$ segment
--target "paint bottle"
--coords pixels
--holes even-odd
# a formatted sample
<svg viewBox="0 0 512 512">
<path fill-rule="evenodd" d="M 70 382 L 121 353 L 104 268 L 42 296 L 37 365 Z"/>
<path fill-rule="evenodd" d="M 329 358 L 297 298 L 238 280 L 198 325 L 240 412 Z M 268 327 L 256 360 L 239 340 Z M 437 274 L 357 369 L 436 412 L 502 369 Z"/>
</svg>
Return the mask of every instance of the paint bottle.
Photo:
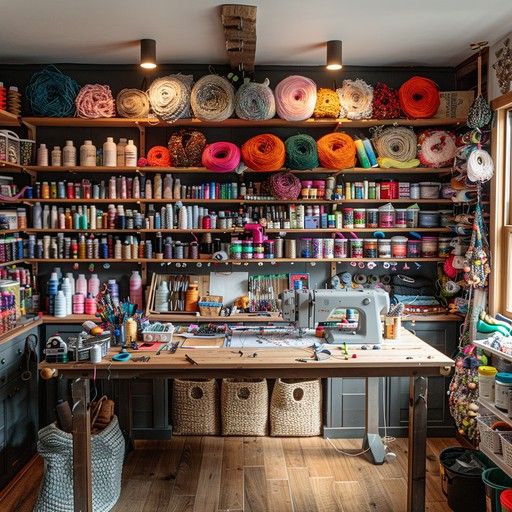
<svg viewBox="0 0 512 512">
<path fill-rule="evenodd" d="M 68 167 L 72 167 L 76 166 L 77 158 L 76 148 L 74 146 L 72 140 L 66 140 L 65 145 L 62 151 L 62 165 Z"/>
<path fill-rule="evenodd" d="M 62 154 L 61 150 L 59 146 L 54 146 L 52 151 L 51 154 L 51 165 L 54 166 L 61 166 L 62 164 Z"/>
<path fill-rule="evenodd" d="M 48 166 L 48 150 L 46 146 L 46 144 L 40 144 L 40 145 L 37 151 L 37 165 L 40 166 Z"/>
<path fill-rule="evenodd" d="M 134 145 L 133 140 L 130 139 L 124 149 L 125 161 L 125 166 L 128 167 L 136 167 L 137 165 L 137 147 Z"/>
<path fill-rule="evenodd" d="M 86 166 L 91 167 L 96 166 L 96 147 L 93 145 L 91 140 L 85 140 L 83 144 L 80 149 L 80 166 Z"/>
<path fill-rule="evenodd" d="M 137 305 L 139 309 L 142 309 L 143 304 L 142 291 L 142 280 L 138 270 L 133 270 L 129 282 L 130 298 L 130 302 Z"/>
<path fill-rule="evenodd" d="M 103 166 L 114 167 L 117 165 L 117 147 L 114 142 L 112 137 L 107 137 L 106 141 L 103 145 Z"/>
<path fill-rule="evenodd" d="M 127 144 L 127 139 L 125 138 L 120 138 L 118 143 L 116 147 L 117 157 L 117 165 L 121 167 L 125 167 L 125 148 Z"/>
</svg>

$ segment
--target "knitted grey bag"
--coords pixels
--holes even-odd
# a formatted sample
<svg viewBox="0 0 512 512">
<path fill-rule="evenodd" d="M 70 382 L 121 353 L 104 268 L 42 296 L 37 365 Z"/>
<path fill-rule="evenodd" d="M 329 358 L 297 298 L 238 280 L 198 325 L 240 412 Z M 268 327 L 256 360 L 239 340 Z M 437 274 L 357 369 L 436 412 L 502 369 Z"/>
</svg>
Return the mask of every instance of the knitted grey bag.
<svg viewBox="0 0 512 512">
<path fill-rule="evenodd" d="M 36 505 L 33 512 L 73 512 L 73 460 L 72 435 L 57 428 L 55 424 L 50 424 L 39 431 L 38 451 L 45 461 L 45 472 Z M 92 485 L 93 512 L 107 512 L 113 508 L 120 496 L 123 460 L 125 451 L 125 442 L 115 415 L 110 424 L 101 432 L 91 437 Z"/>
</svg>

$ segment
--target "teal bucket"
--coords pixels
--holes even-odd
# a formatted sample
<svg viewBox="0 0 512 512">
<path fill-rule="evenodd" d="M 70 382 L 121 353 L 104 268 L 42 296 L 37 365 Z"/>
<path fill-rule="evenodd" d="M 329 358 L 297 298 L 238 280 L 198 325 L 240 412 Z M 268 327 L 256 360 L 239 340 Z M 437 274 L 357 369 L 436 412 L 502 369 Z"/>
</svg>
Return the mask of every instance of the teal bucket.
<svg viewBox="0 0 512 512">
<path fill-rule="evenodd" d="M 512 487 L 512 478 L 508 477 L 500 468 L 491 468 L 486 470 L 482 474 L 482 479 L 485 485 L 486 497 L 487 512 L 502 512 L 502 508 L 500 502 L 500 496 L 502 491 Z"/>
</svg>

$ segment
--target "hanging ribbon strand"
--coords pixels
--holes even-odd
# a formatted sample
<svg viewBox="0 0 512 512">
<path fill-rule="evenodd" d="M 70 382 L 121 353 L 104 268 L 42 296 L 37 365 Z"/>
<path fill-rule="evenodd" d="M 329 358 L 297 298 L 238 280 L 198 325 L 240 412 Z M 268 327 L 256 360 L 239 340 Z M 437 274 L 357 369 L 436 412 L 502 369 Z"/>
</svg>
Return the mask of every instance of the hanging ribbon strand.
<svg viewBox="0 0 512 512">
<path fill-rule="evenodd" d="M 424 130 L 418 137 L 418 158 L 423 166 L 437 168 L 451 166 L 457 152 L 456 138 L 453 133 L 443 130 Z"/>
<path fill-rule="evenodd" d="M 83 118 L 105 118 L 114 117 L 116 114 L 115 102 L 110 87 L 107 85 L 95 84 L 86 84 L 79 92 L 75 100 L 76 110 L 76 116 Z"/>
<path fill-rule="evenodd" d="M 356 161 L 356 147 L 354 141 L 348 134 L 341 132 L 334 132 L 321 137 L 317 142 L 318 155 L 321 166 L 330 169 L 343 169 L 354 168 Z"/>
<path fill-rule="evenodd" d="M 299 134 L 287 138 L 285 142 L 286 154 L 286 167 L 290 169 L 301 170 L 305 170 L 317 168 L 319 165 L 317 144 L 314 138 L 305 134 Z"/>
<path fill-rule="evenodd" d="M 53 117 L 69 117 L 75 115 L 75 100 L 80 88 L 77 82 L 70 77 L 62 73 L 59 69 L 54 66 L 48 66 L 48 67 L 32 76 L 26 89 L 26 94 L 33 114 L 38 116 Z"/>
<path fill-rule="evenodd" d="M 169 122 L 173 122 L 181 118 L 190 117 L 190 93 L 193 80 L 192 75 L 169 75 L 169 76 L 158 78 L 152 82 L 148 90 L 148 95 L 151 107 L 155 115 L 159 118 Z"/>
<path fill-rule="evenodd" d="M 241 149 L 242 153 L 242 158 L 246 166 L 255 171 L 273 171 L 281 169 L 285 163 L 285 145 L 278 137 L 272 134 L 262 134 L 251 138 L 244 143 Z"/>
<path fill-rule="evenodd" d="M 340 109 L 341 109 L 339 96 L 334 90 L 326 88 L 320 88 L 317 92 L 317 99 L 313 116 L 316 118 L 328 118 L 335 119 L 340 117 Z"/>
<path fill-rule="evenodd" d="M 234 111 L 235 97 L 234 87 L 226 78 L 211 74 L 203 77 L 194 84 L 191 95 L 191 104 L 194 116 L 203 121 L 209 121 L 214 122 L 223 121 L 231 117 Z"/>
<path fill-rule="evenodd" d="M 150 111 L 150 105 L 149 98 L 146 92 L 136 89 L 130 89 L 126 88 L 121 90 L 116 97 L 116 106 L 119 116 L 126 118 L 147 118 Z"/>
<path fill-rule="evenodd" d="M 239 118 L 249 120 L 267 120 L 273 118 L 276 113 L 276 107 L 274 94 L 269 85 L 269 80 L 265 79 L 264 83 L 251 82 L 245 83 L 241 85 L 236 94 L 235 101 L 235 108 L 236 114 Z"/>
<path fill-rule="evenodd" d="M 276 109 L 279 117 L 289 121 L 302 121 L 312 117 L 316 103 L 317 95 L 317 88 L 315 82 L 308 78 L 297 75 L 293 75 L 282 80 L 277 86 L 275 90 Z"/>
<path fill-rule="evenodd" d="M 202 155 L 202 163 L 204 167 L 209 170 L 219 172 L 232 172 L 238 167 L 241 157 L 240 149 L 234 144 L 229 142 L 216 142 L 206 146 Z"/>
<path fill-rule="evenodd" d="M 436 113 L 440 104 L 440 99 L 439 90 L 437 84 L 431 80 L 420 76 L 415 76 L 408 80 L 400 87 L 399 92 L 400 107 L 408 118 L 415 119 L 432 118 Z"/>
<path fill-rule="evenodd" d="M 201 132 L 194 130 L 181 130 L 172 134 L 168 143 L 169 151 L 174 167 L 197 167 L 201 166 L 202 160 L 202 154 L 206 144 L 206 138 Z"/>
<path fill-rule="evenodd" d="M 336 91 L 339 97 L 341 106 L 341 112 L 339 116 L 354 120 L 372 118 L 373 87 L 360 79 L 356 80 L 344 80 L 341 88 Z"/>
</svg>

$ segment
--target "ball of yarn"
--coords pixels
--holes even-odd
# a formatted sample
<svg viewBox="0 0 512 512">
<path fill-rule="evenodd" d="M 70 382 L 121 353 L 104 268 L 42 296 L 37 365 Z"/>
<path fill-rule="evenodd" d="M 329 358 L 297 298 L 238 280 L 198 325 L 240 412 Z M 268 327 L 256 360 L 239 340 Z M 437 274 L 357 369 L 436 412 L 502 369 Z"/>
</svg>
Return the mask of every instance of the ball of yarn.
<svg viewBox="0 0 512 512">
<path fill-rule="evenodd" d="M 62 73 L 59 69 L 54 66 L 49 66 L 38 73 L 33 74 L 26 89 L 26 93 L 32 113 L 37 116 L 54 117 L 63 117 L 74 116 L 75 112 L 75 99 L 80 89 L 80 87 L 76 81 L 70 77 Z"/>
<path fill-rule="evenodd" d="M 379 127 L 373 131 L 372 142 L 379 158 L 389 158 L 401 162 L 406 162 L 415 158 L 417 153 L 417 140 L 416 135 L 412 129 L 405 127 L 400 126 L 396 127 Z"/>
<path fill-rule="evenodd" d="M 190 117 L 190 94 L 193 78 L 191 75 L 170 75 L 153 80 L 148 90 L 148 95 L 151 107 L 155 115 L 159 118 L 169 122 L 173 122 L 181 118 Z"/>
<path fill-rule="evenodd" d="M 321 137 L 317 142 L 318 155 L 321 166 L 328 169 L 343 169 L 354 168 L 356 161 L 356 147 L 354 141 L 347 133 L 341 132 L 334 132 Z"/>
<path fill-rule="evenodd" d="M 140 167 L 144 167 L 148 166 L 148 161 L 147 159 L 143 157 L 139 157 L 137 161 L 137 166 Z"/>
<path fill-rule="evenodd" d="M 121 90 L 116 97 L 116 106 L 119 116 L 126 118 L 147 118 L 149 114 L 150 108 L 149 98 L 146 92 L 136 89 L 130 89 L 126 88 Z"/>
<path fill-rule="evenodd" d="M 341 88 L 337 89 L 341 107 L 341 116 L 356 120 L 361 119 L 371 118 L 372 114 L 373 92 L 373 87 L 360 79 L 355 80 L 344 80 Z"/>
<path fill-rule="evenodd" d="M 314 138 L 308 135 L 303 134 L 299 134 L 287 138 L 285 142 L 286 154 L 286 165 L 289 169 L 304 170 L 317 168 L 319 165 L 317 148 L 317 144 Z"/>
<path fill-rule="evenodd" d="M 271 175 L 269 179 L 269 187 L 272 194 L 276 199 L 285 200 L 294 200 L 298 198 L 301 191 L 301 181 L 293 174 L 289 172 L 280 172 Z"/>
<path fill-rule="evenodd" d="M 172 162 L 175 167 L 197 167 L 201 166 L 202 160 L 202 154 L 206 144 L 206 138 L 201 132 L 194 130 L 181 130 L 172 134 L 169 141 L 168 146 Z"/>
<path fill-rule="evenodd" d="M 87 84 L 81 88 L 75 100 L 76 110 L 76 116 L 83 118 L 105 118 L 114 117 L 116 113 L 115 102 L 110 87 L 107 85 L 95 84 Z"/>
<path fill-rule="evenodd" d="M 241 85 L 236 94 L 235 101 L 235 108 L 236 114 L 239 118 L 249 120 L 265 120 L 273 118 L 276 112 L 276 107 L 274 94 L 269 85 L 269 80 L 265 79 L 264 83 L 248 82 Z"/>
<path fill-rule="evenodd" d="M 202 163 L 204 167 L 209 170 L 219 172 L 232 172 L 238 167 L 241 157 L 240 149 L 234 144 L 229 142 L 216 142 L 206 146 L 202 155 Z"/>
<path fill-rule="evenodd" d="M 325 88 L 320 88 L 317 92 L 317 98 L 313 116 L 316 118 L 338 118 L 340 115 L 340 100 L 338 94 L 333 89 Z"/>
<path fill-rule="evenodd" d="M 203 77 L 194 84 L 191 95 L 191 104 L 194 116 L 203 121 L 223 121 L 231 117 L 234 111 L 235 95 L 234 87 L 226 78 L 216 75 L 211 74 Z"/>
<path fill-rule="evenodd" d="M 241 149 L 243 160 L 246 166 L 255 171 L 273 171 L 281 169 L 285 163 L 285 145 L 278 137 L 272 134 L 262 134 L 251 138 L 244 143 Z"/>
<path fill-rule="evenodd" d="M 148 162 L 149 166 L 156 167 L 167 167 L 171 165 L 171 159 L 169 151 L 166 147 L 162 146 L 153 146 L 148 152 L 146 157 Z"/>
<path fill-rule="evenodd" d="M 399 119 L 401 114 L 398 92 L 382 82 L 378 82 L 374 87 L 372 109 L 372 117 L 375 119 Z"/>
<path fill-rule="evenodd" d="M 443 130 L 424 130 L 418 137 L 418 158 L 423 166 L 437 168 L 451 166 L 457 151 L 456 138 L 453 133 Z"/>
<path fill-rule="evenodd" d="M 277 86 L 275 90 L 276 109 L 279 117 L 289 121 L 301 121 L 310 118 L 313 114 L 316 103 L 317 95 L 317 90 L 315 82 L 309 78 L 297 75 L 292 75 L 282 80 Z"/>
<path fill-rule="evenodd" d="M 430 118 L 434 116 L 439 108 L 440 100 L 439 90 L 437 84 L 431 80 L 423 77 L 415 76 L 403 83 L 399 90 L 399 95 L 400 107 L 407 117 L 413 119 L 426 118 Z"/>
</svg>

